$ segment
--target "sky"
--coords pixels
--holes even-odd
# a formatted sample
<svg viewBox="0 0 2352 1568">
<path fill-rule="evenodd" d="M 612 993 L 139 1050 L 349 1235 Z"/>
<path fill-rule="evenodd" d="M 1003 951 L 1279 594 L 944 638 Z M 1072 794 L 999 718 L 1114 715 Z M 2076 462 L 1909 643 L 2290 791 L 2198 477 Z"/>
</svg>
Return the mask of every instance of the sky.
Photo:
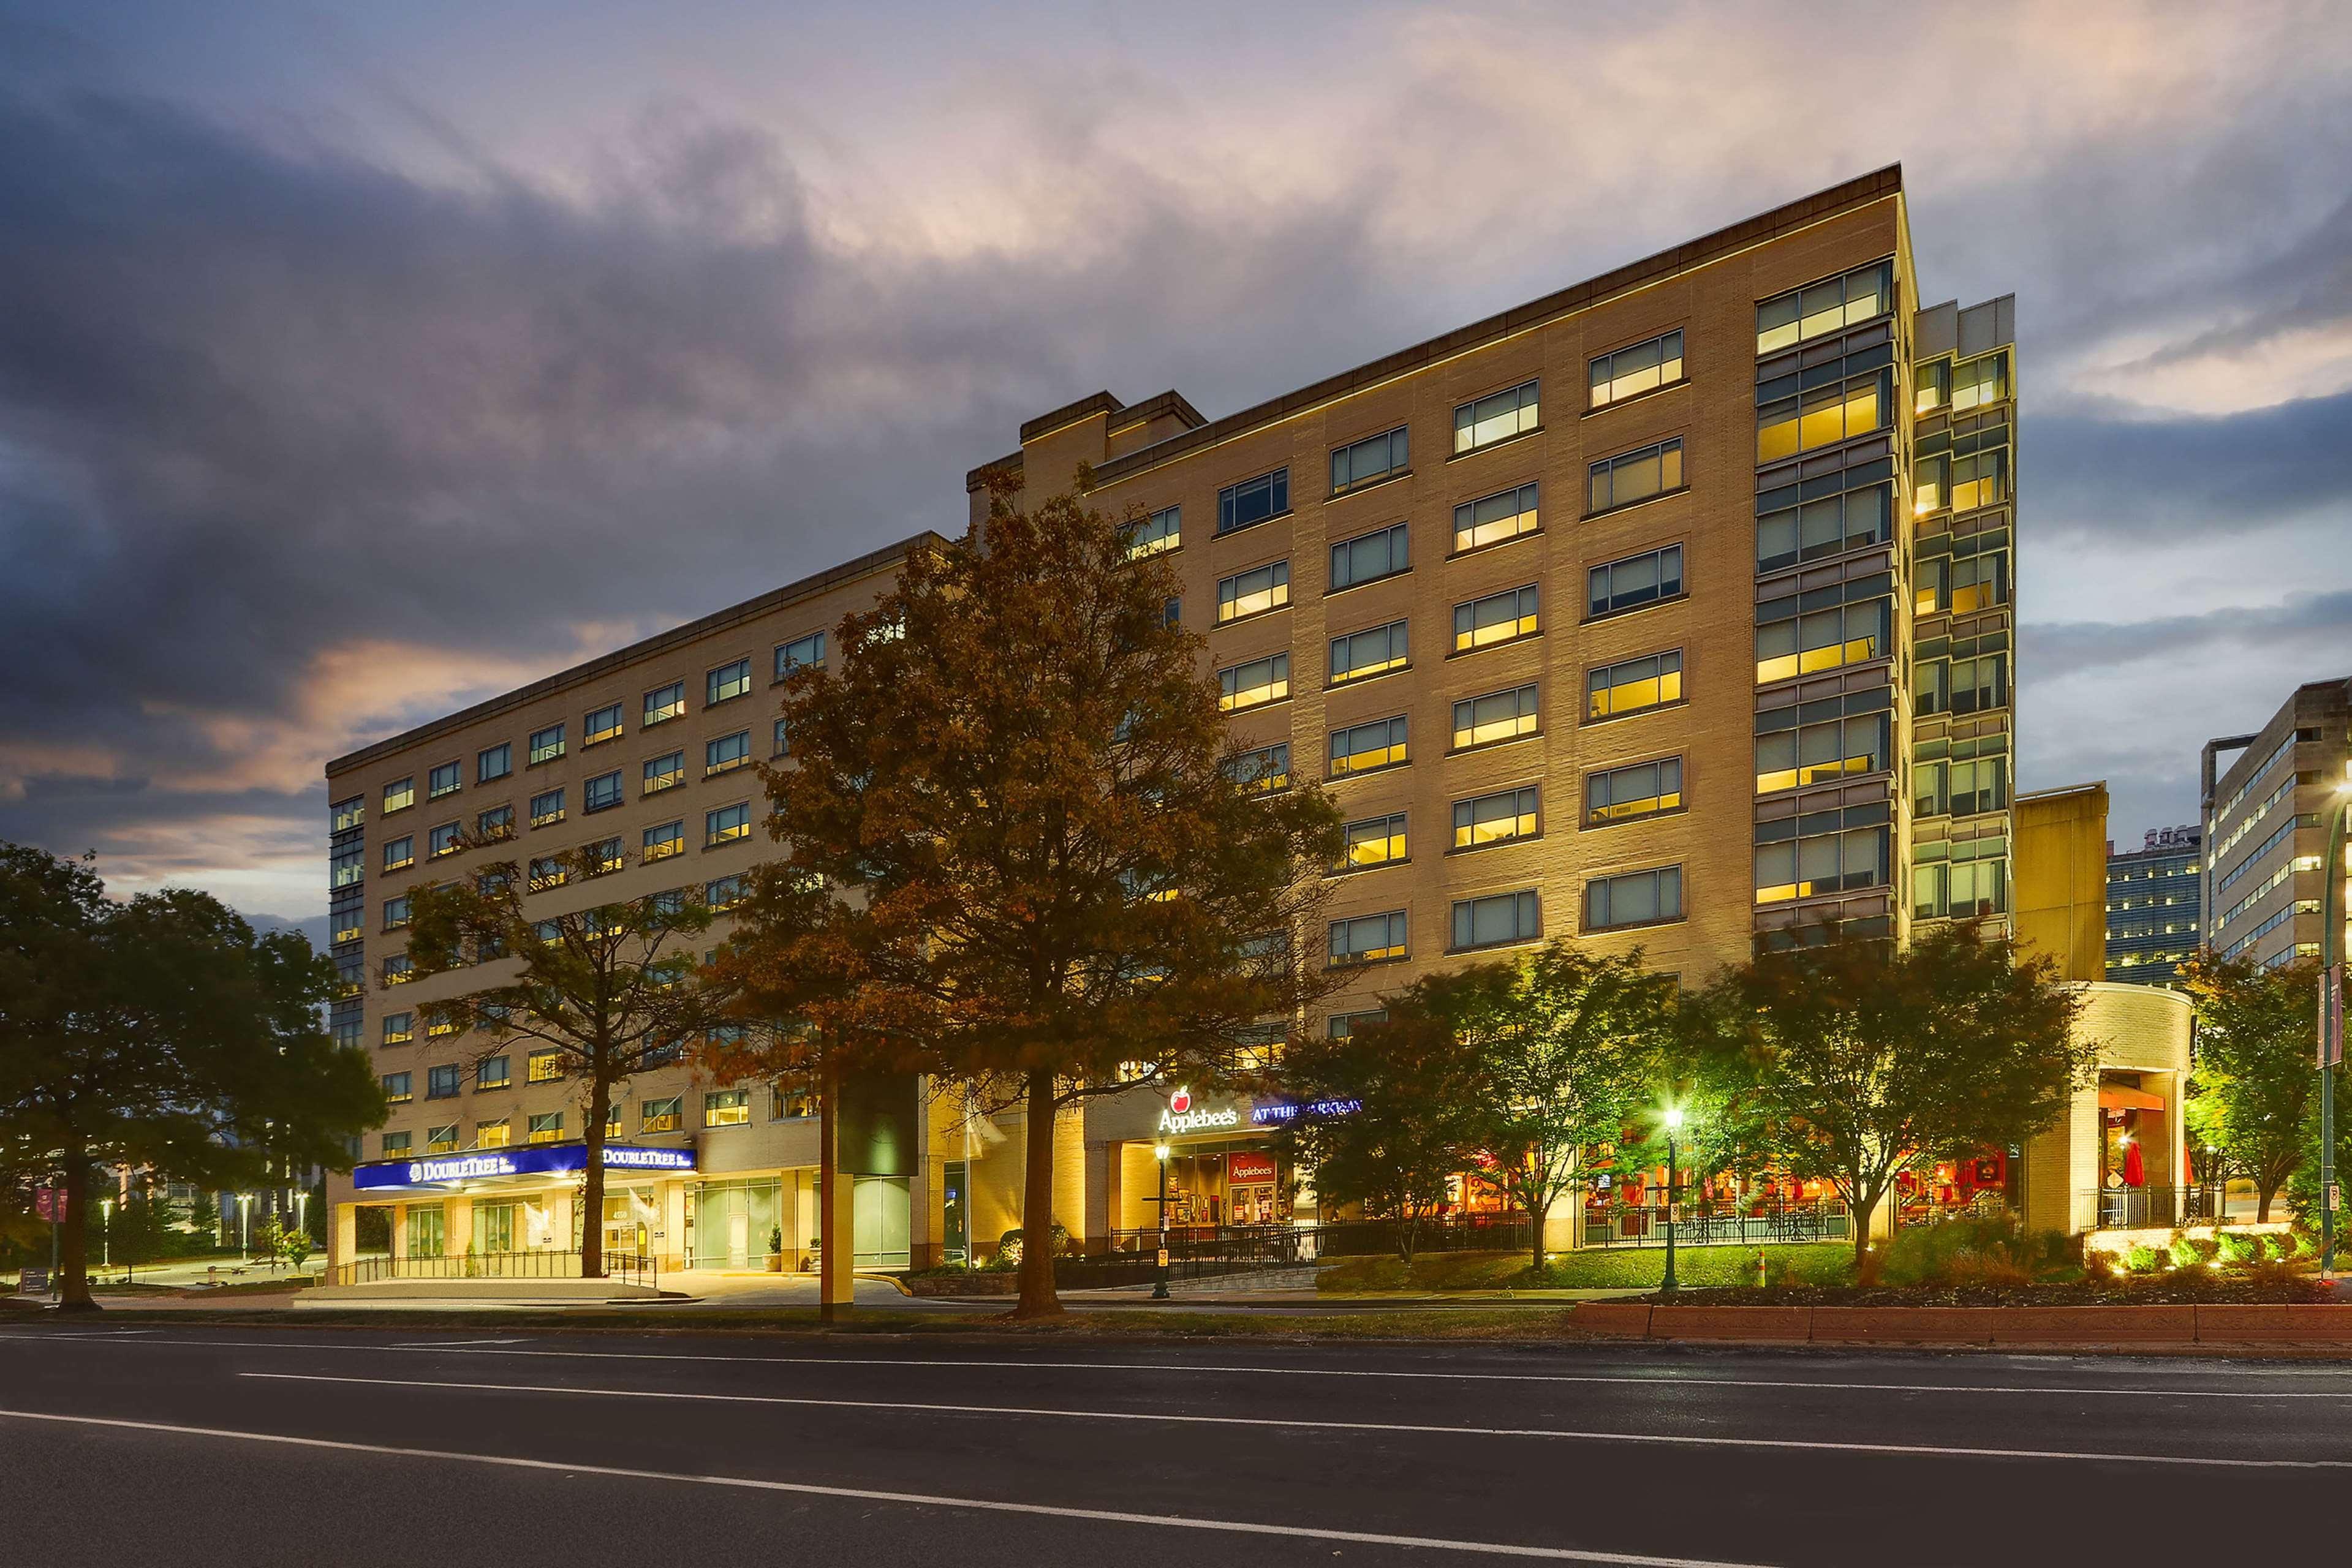
<svg viewBox="0 0 2352 1568">
<path fill-rule="evenodd" d="M 2206 737 L 2256 728 L 2299 682 L 2352 674 L 2352 34 L 2341 5 L 1333 5 L 518 4 L 0 4 L 0 837 L 98 857 L 114 892 L 194 884 L 250 913 L 303 919 L 324 910 L 327 758 L 921 528 L 961 529 L 965 470 L 1014 447 L 1021 420 L 1103 387 L 1131 400 L 1173 386 L 1213 418 L 1879 166 L 1903 163 L 1926 298 L 2019 297 L 2020 789 L 2106 779 L 2116 841 L 2197 817 L 2197 751 Z"/>
</svg>

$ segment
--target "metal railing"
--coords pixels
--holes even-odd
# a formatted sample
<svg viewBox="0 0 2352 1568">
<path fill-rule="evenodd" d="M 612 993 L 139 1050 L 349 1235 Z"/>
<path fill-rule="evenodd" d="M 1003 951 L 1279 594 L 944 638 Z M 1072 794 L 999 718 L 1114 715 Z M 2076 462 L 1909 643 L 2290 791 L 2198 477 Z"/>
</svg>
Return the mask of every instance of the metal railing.
<svg viewBox="0 0 2352 1568">
<path fill-rule="evenodd" d="M 402 1280 L 534 1279 L 579 1279 L 584 1277 L 581 1252 L 535 1249 L 527 1250 L 413 1257 L 376 1256 L 363 1258 L 329 1269 L 322 1283 L 329 1286 L 363 1284 Z M 608 1251 L 602 1258 L 602 1278 L 631 1284 L 658 1284 L 658 1260 L 651 1254 Z"/>
<path fill-rule="evenodd" d="M 2206 1189 L 2166 1186 L 2126 1186 L 2084 1192 L 2081 1207 L 2094 1212 L 2095 1228 L 2169 1228 L 2182 1222 L 2186 1199 L 2201 1208 Z"/>
<path fill-rule="evenodd" d="M 1849 1240 L 1852 1235 L 1850 1213 L 1841 1199 L 1817 1199 L 1794 1202 L 1737 1203 L 1731 1202 L 1684 1203 L 1675 1238 L 1681 1247 Z M 1664 1204 L 1588 1206 L 1583 1214 L 1582 1245 L 1589 1248 L 1664 1246 L 1668 1211 Z"/>
</svg>

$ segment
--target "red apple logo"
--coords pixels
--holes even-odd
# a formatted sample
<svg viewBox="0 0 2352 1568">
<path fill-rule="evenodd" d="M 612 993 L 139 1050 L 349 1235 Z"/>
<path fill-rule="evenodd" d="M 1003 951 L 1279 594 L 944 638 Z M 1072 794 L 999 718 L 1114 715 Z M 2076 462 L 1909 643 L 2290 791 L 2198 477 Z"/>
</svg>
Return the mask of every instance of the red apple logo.
<svg viewBox="0 0 2352 1568">
<path fill-rule="evenodd" d="M 1171 1094 L 1170 1103 L 1171 1111 L 1178 1114 L 1181 1114 L 1189 1111 L 1192 1102 L 1189 1089 L 1180 1088 Z"/>
</svg>

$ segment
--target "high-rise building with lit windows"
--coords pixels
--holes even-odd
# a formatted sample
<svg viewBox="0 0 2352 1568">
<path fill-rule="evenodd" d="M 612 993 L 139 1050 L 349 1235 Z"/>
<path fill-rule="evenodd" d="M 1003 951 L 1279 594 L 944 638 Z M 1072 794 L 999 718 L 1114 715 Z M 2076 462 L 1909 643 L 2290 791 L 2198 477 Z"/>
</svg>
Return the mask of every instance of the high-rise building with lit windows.
<svg viewBox="0 0 2352 1568">
<path fill-rule="evenodd" d="M 1025 421 L 1015 450 L 970 470 L 970 519 L 984 517 L 992 473 L 1033 504 L 1089 475 L 1089 504 L 1128 520 L 1133 553 L 1169 560 L 1183 587 L 1169 612 L 1204 634 L 1204 663 L 1262 788 L 1316 779 L 1340 800 L 1349 826 L 1318 955 L 1349 983 L 1305 1028 L 1340 1032 L 1380 1012 L 1382 995 L 1432 969 L 1522 951 L 1556 936 L 1700 981 L 1764 942 L 1799 941 L 1832 924 L 1899 937 L 1918 921 L 2007 918 L 2010 904 L 2016 380 L 2012 300 L 1927 305 L 1916 275 L 1900 170 L 1888 167 L 1212 421 L 1173 390 L 1131 402 L 1102 391 Z M 404 1089 L 384 1137 L 460 1152 L 559 1109 L 526 1076 L 427 1081 L 457 1053 L 410 1029 L 394 894 L 439 854 L 438 824 L 499 818 L 524 855 L 612 835 L 649 889 L 760 852 L 724 814 L 745 792 L 729 759 L 767 742 L 761 702 L 721 680 L 763 691 L 769 649 L 829 623 L 839 597 L 874 591 L 886 561 L 767 610 L 743 605 L 332 764 L 337 954 L 353 985 L 336 1028 L 376 1046 Z M 1172 1223 L 1289 1218 L 1293 1185 L 1268 1137 L 1286 1108 L 1142 1092 L 1096 1103 L 1065 1127 L 1068 1229 L 1093 1239 L 1146 1226 L 1158 1140 L 1181 1132 Z M 740 1205 L 704 1205 L 704 1190 L 750 1182 L 761 1230 L 802 1145 L 713 1119 L 709 1086 L 660 1081 L 629 1099 L 629 1132 L 701 1153 L 694 1174 L 646 1182 L 676 1257 L 740 1257 Z M 929 1137 L 901 1202 L 913 1260 L 992 1240 L 1013 1218 L 1023 1136 L 1001 1124 L 985 1138 Z"/>
<path fill-rule="evenodd" d="M 2116 983 L 2175 985 L 2177 967 L 2201 946 L 2202 832 L 2195 824 L 2147 831 L 2142 848 L 2116 853 L 2110 841 L 2106 882 L 2105 978 Z"/>
<path fill-rule="evenodd" d="M 2268 967 L 2318 956 L 2321 950 L 2322 864 L 2326 846 L 2326 813 L 2352 776 L 2352 681 L 2340 677 L 2302 685 L 2258 731 L 2210 740 L 2202 752 L 2204 945 L 2224 958 L 2248 956 Z"/>
</svg>

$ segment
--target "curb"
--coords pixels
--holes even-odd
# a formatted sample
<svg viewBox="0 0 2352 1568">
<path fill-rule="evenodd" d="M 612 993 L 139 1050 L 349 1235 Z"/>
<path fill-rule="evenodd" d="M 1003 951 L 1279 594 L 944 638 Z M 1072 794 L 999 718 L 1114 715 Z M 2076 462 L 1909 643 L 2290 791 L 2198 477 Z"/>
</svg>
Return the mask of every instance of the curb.
<svg viewBox="0 0 2352 1568">
<path fill-rule="evenodd" d="M 1718 1307 L 1588 1301 L 1572 1308 L 1571 1329 L 1599 1336 L 1706 1343 L 1969 1345 L 1973 1346 L 2340 1344 L 2352 1348 L 2352 1304 L 2315 1303 L 1988 1308 L 1953 1307 Z"/>
</svg>

